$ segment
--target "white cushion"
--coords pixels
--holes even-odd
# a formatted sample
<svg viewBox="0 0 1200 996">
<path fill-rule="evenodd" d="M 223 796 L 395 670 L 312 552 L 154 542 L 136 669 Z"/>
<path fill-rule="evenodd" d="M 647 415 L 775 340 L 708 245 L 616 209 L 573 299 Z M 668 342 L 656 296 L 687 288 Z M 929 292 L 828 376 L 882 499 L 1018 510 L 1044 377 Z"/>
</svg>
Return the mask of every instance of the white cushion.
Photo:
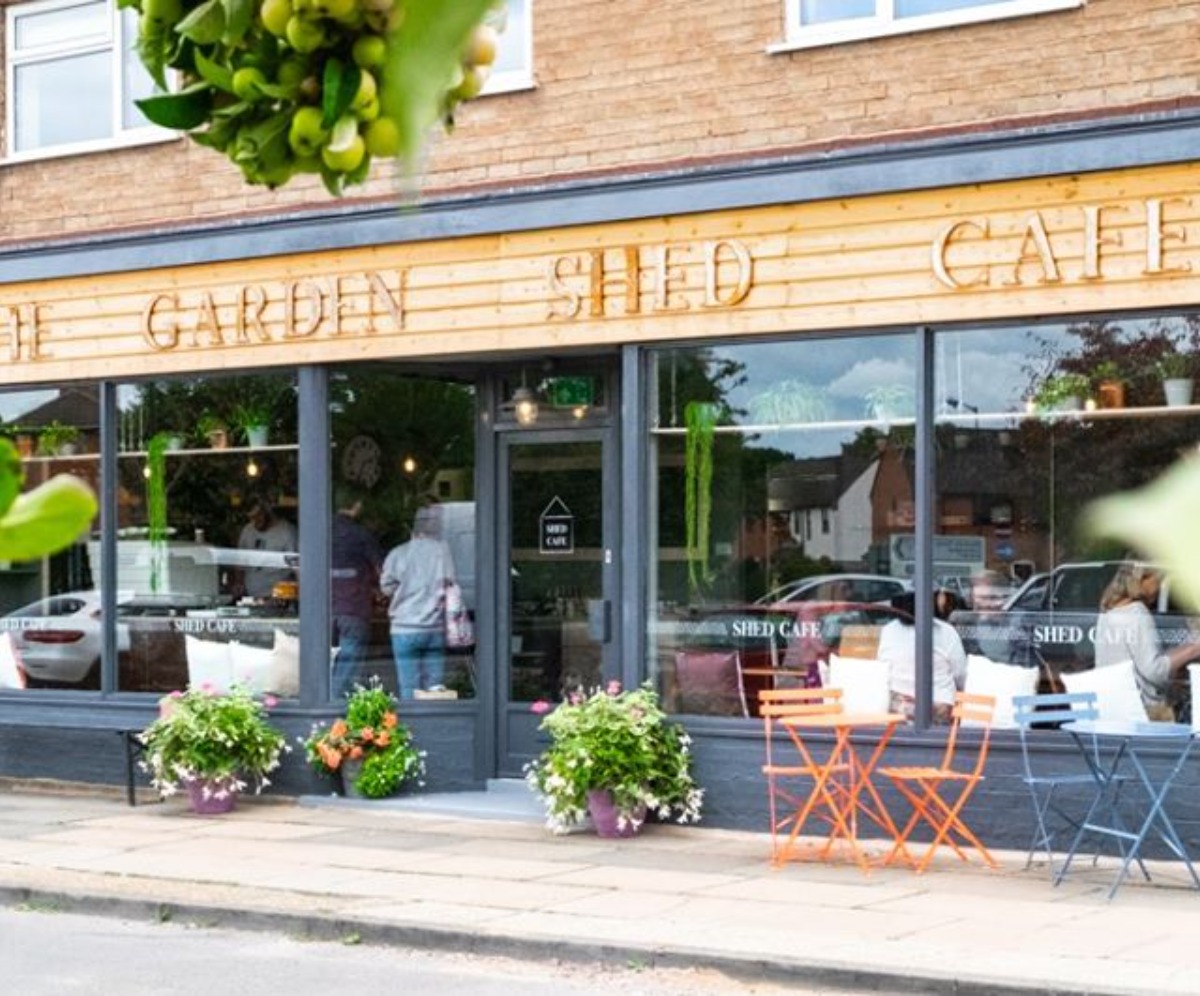
<svg viewBox="0 0 1200 996">
<path fill-rule="evenodd" d="M 1062 673 L 1061 678 L 1067 692 L 1096 692 L 1098 715 L 1101 720 L 1135 721 L 1144 722 L 1148 719 L 1136 679 L 1132 660 L 1076 673 Z"/>
<path fill-rule="evenodd" d="M 215 691 L 227 691 L 232 683 L 232 662 L 229 643 L 204 640 L 185 634 L 185 647 L 188 666 L 188 677 L 189 685 L 197 687 L 207 685 Z"/>
<path fill-rule="evenodd" d="M 231 658 L 231 680 L 254 694 L 261 694 L 269 690 L 269 676 L 273 660 L 273 650 L 269 648 L 260 648 L 237 642 L 229 643 Z"/>
<path fill-rule="evenodd" d="M 829 674 L 828 687 L 841 689 L 843 710 L 848 713 L 887 713 L 890 702 L 889 683 L 890 666 L 887 662 L 876 659 L 843 657 L 831 652 L 829 662 Z"/>
<path fill-rule="evenodd" d="M 267 682 L 267 690 L 281 697 L 292 698 L 299 696 L 299 670 L 300 664 L 299 637 L 275 628 L 272 656 L 268 669 Z"/>
<path fill-rule="evenodd" d="M 968 667 L 964 691 L 969 694 L 981 694 L 995 697 L 996 704 L 992 726 L 996 728 L 1015 728 L 1013 697 L 1019 695 L 1032 695 L 1037 691 L 1038 669 L 996 662 L 982 655 L 969 654 L 967 658 Z M 984 725 L 976 721 L 964 719 L 963 726 Z"/>
<path fill-rule="evenodd" d="M 0 689 L 22 689 L 26 687 L 25 673 L 10 632 L 4 632 L 0 637 Z"/>
</svg>

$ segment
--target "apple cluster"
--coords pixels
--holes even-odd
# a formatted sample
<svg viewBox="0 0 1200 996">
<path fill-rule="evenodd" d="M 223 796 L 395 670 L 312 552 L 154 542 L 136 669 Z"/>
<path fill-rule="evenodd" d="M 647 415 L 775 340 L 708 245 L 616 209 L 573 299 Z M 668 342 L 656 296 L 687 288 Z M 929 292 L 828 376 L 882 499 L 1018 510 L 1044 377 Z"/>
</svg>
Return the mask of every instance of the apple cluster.
<svg viewBox="0 0 1200 996">
<path fill-rule="evenodd" d="M 118 0 L 140 11 L 138 53 L 163 92 L 138 103 L 150 121 L 188 132 L 196 141 L 224 153 L 240 168 L 248 182 L 277 188 L 299 173 L 319 173 L 332 194 L 367 177 L 372 159 L 406 155 L 404 124 L 385 107 L 386 76 L 395 58 L 390 42 L 407 13 L 405 0 Z M 496 56 L 498 35 L 503 28 L 503 0 L 494 0 L 456 55 L 456 69 L 436 108 L 444 124 L 450 125 L 456 105 L 480 94 Z M 167 70 L 175 70 L 183 85 L 167 89 Z"/>
</svg>

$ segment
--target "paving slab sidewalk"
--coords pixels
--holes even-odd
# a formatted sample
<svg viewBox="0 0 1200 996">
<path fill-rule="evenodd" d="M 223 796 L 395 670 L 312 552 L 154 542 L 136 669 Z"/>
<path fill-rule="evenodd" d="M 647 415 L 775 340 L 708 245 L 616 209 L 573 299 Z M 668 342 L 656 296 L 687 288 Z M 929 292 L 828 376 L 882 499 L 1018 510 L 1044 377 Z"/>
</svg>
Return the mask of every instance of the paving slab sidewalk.
<svg viewBox="0 0 1200 996">
<path fill-rule="evenodd" d="M 1163 994 L 1200 992 L 1200 897 L 1177 864 L 1151 864 L 1152 883 L 1132 877 L 1112 902 L 1105 898 L 1116 867 L 1109 858 L 1083 867 L 1054 889 L 1044 866 L 1024 870 L 1025 855 L 1001 852 L 999 872 L 943 855 L 923 876 L 898 867 L 863 873 L 851 864 L 794 864 L 772 869 L 768 835 L 692 827 L 650 826 L 635 840 L 608 841 L 586 833 L 556 836 L 520 814 L 484 820 L 427 802 L 407 808 L 344 800 L 243 800 L 235 812 L 221 817 L 194 817 L 180 800 L 130 808 L 114 797 L 38 793 L 0 788 L 0 902 L 142 918 L 162 917 L 326 938 L 356 935 L 364 940 L 531 958 L 599 960 L 717 968 L 735 977 L 803 980 L 806 984 L 897 992 Z"/>
</svg>

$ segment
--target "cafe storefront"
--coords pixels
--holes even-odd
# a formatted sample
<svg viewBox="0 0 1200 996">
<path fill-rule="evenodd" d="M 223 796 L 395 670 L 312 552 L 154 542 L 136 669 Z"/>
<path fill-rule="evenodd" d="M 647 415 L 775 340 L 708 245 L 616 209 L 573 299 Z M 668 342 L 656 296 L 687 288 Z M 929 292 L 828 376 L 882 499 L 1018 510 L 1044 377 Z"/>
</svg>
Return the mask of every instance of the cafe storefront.
<svg viewBox="0 0 1200 996">
<path fill-rule="evenodd" d="M 817 680 L 830 651 L 877 635 L 889 619 L 887 579 L 917 589 L 918 639 L 927 648 L 933 584 L 987 576 L 1005 593 L 1060 566 L 1122 557 L 1075 529 L 1088 500 L 1147 481 L 1200 442 L 1195 406 L 1168 403 L 1155 365 L 1168 354 L 1200 354 L 1200 167 L 1187 158 L 1188 128 L 1161 133 L 1152 153 L 1136 125 L 977 149 L 965 144 L 727 174 L 439 204 L 403 216 L 389 211 L 137 236 L 0 256 L 0 410 L 5 432 L 27 444 L 29 484 L 64 470 L 92 480 L 103 500 L 96 527 L 64 555 L 0 571 L 0 625 L 24 663 L 29 685 L 0 696 L 0 776 L 120 782 L 118 729 L 148 721 L 158 697 L 191 680 L 244 681 L 281 699 L 276 715 L 297 736 L 336 710 L 339 601 L 333 521 L 350 504 L 384 551 L 408 539 L 417 509 L 435 505 L 475 622 L 476 645 L 451 652 L 444 677 L 403 702 L 437 789 L 473 788 L 494 777 L 517 777 L 538 746 L 532 703 L 581 685 L 650 680 L 693 731 L 710 824 L 761 827 L 756 690 L 781 680 Z M 396 683 L 384 604 L 367 605 L 370 637 L 353 677 Z M 915 724 L 893 744 L 916 757 L 939 747 L 928 673 L 917 673 Z M 294 753 L 278 782 L 284 792 L 321 790 Z M 1005 663 L 1043 667 L 1045 654 L 1008 654 L 993 641 L 969 648 Z M 1077 374 L 1078 408 L 1049 395 L 1063 374 Z M 247 532 L 250 507 L 265 498 L 275 522 Z M 828 577 L 821 597 L 789 597 L 797 581 Z M 725 657 L 735 669 L 697 679 L 693 663 Z M 1119 404 L 1099 390 L 1106 376 L 1124 385 Z"/>
</svg>

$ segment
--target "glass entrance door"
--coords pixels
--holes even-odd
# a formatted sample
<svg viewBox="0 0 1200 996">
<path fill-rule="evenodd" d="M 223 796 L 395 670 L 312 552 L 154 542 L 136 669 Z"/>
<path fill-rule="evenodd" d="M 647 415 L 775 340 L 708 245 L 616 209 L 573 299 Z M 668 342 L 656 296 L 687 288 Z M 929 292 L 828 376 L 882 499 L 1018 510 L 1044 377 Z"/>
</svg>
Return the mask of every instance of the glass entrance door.
<svg viewBox="0 0 1200 996">
<path fill-rule="evenodd" d="M 508 777 L 520 776 L 522 765 L 538 753 L 537 727 L 540 719 L 529 707 L 539 699 L 555 704 L 574 688 L 590 689 L 617 676 L 613 628 L 616 569 L 613 561 L 616 495 L 608 493 L 615 478 L 610 467 L 613 449 L 604 430 L 562 431 L 501 436 L 500 455 L 501 502 L 497 589 L 499 593 L 499 774 Z"/>
</svg>

